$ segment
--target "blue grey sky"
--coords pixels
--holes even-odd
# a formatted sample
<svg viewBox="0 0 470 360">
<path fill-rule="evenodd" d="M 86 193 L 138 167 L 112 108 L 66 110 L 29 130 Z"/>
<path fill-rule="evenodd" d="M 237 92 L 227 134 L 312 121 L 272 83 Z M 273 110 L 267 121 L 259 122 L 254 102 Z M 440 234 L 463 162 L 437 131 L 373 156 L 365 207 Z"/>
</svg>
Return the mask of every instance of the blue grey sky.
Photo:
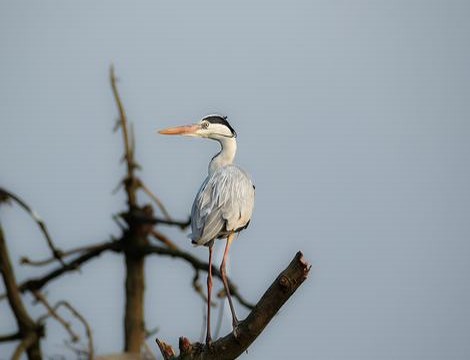
<svg viewBox="0 0 470 360">
<path fill-rule="evenodd" d="M 22 196 L 44 217 L 57 244 L 63 248 L 103 241 L 119 233 L 110 215 L 124 209 L 124 194 L 110 194 L 123 176 L 121 139 L 111 132 L 117 114 L 107 77 L 110 62 L 115 64 L 129 118 L 134 122 L 142 178 L 161 198 L 175 217 L 186 218 L 195 193 L 206 175 L 209 160 L 219 146 L 205 140 L 157 136 L 154 129 L 195 121 L 207 113 L 225 113 L 239 134 L 237 162 L 252 175 L 257 192 L 254 220 L 232 247 L 231 275 L 249 299 L 256 301 L 299 248 L 313 264 L 312 274 L 242 359 L 282 359 L 367 360 L 468 359 L 470 355 L 470 168 L 470 3 L 462 0 L 326 1 L 158 1 L 136 2 L 110 1 L 0 1 L 0 7 L 0 184 Z M 110 254 L 47 287 L 50 300 L 69 299 L 92 323 L 98 353 L 116 352 L 122 347 L 123 267 L 121 258 Z M 174 260 L 154 258 L 147 263 L 146 319 L 149 327 L 159 326 L 159 337 L 176 344 L 179 335 L 199 339 L 203 304 L 191 288 L 191 268 Z M 34 223 L 18 208 L 1 207 L 0 214 L 15 262 L 21 254 L 39 258 L 49 253 Z M 47 355 L 65 353 L 61 327 L 51 322 L 44 348 Z M 191 247 L 185 233 L 164 229 L 178 245 L 205 259 L 207 250 Z M 0 334 L 15 325 L 4 303 L 0 307 Z M 16 267 L 19 280 L 37 273 L 36 269 Z M 0 358 L 6 359 L 13 347 L 1 345 Z M 228 314 L 223 329 L 231 328 Z M 40 315 L 37 305 L 30 311 Z"/>
</svg>

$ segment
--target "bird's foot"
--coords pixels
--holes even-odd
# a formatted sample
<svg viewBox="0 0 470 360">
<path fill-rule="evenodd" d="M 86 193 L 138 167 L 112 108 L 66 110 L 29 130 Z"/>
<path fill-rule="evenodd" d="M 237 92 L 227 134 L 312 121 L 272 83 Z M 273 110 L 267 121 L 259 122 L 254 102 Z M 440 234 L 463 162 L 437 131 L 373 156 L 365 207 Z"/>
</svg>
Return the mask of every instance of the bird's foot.
<svg viewBox="0 0 470 360">
<path fill-rule="evenodd" d="M 209 348 L 213 347 L 212 346 L 212 339 L 210 335 L 206 336 L 206 346 Z"/>
<path fill-rule="evenodd" d="M 238 338 L 239 334 L 240 334 L 239 327 L 240 322 L 238 320 L 234 319 L 232 322 L 233 329 L 232 332 L 235 338 Z"/>
</svg>

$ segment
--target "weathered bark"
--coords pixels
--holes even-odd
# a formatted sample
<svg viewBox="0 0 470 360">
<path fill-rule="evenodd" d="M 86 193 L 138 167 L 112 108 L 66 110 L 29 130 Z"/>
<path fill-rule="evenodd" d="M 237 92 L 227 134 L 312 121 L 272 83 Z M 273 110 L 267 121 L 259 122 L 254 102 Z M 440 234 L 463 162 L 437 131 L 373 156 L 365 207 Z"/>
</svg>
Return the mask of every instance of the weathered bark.
<svg viewBox="0 0 470 360">
<path fill-rule="evenodd" d="M 311 266 L 305 261 L 301 252 L 298 252 L 287 268 L 282 272 L 279 275 L 255 306 L 246 319 L 239 324 L 236 336 L 232 333 L 216 341 L 209 347 L 199 343 L 191 344 L 187 338 L 181 337 L 179 343 L 180 355 L 176 357 L 173 349 L 167 344 L 157 339 L 158 344 L 164 358 L 177 360 L 230 360 L 235 359 L 246 350 L 261 333 L 282 306 L 293 294 L 299 287 L 307 277 Z"/>
</svg>

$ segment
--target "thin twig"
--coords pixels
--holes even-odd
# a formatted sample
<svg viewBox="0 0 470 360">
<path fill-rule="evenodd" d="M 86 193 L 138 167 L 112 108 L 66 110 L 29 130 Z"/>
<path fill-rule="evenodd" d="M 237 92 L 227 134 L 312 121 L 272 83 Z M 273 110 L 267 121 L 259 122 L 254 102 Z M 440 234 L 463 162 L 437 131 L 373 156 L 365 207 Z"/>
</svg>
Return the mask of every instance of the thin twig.
<svg viewBox="0 0 470 360">
<path fill-rule="evenodd" d="M 73 345 L 73 344 L 66 340 L 64 340 L 64 346 L 71 351 L 74 352 L 78 360 L 84 359 L 83 358 L 85 355 L 87 359 L 91 360 L 93 358 L 90 358 L 88 354 L 88 350 L 82 348 L 77 346 L 78 345 Z"/>
<path fill-rule="evenodd" d="M 26 257 L 22 257 L 19 262 L 23 265 L 36 266 L 42 266 L 47 265 L 51 263 L 55 260 L 55 258 L 51 258 L 40 260 L 32 260 Z M 95 249 L 100 247 L 100 245 L 90 245 L 92 246 L 87 246 L 79 247 L 66 251 L 62 251 L 62 258 L 66 258 L 72 255 L 79 253 L 91 251 Z"/>
<path fill-rule="evenodd" d="M 153 216 L 147 216 L 143 214 L 139 214 L 141 215 L 134 216 L 134 220 L 135 220 L 141 223 L 155 224 L 155 225 L 159 224 L 173 226 L 177 226 L 184 230 L 186 228 L 190 225 L 191 221 L 190 217 L 187 220 L 183 221 L 178 221 L 174 220 L 170 221 L 165 219 Z M 124 218 L 129 215 L 125 213 L 119 215 Z"/>
<path fill-rule="evenodd" d="M 118 226 L 123 232 L 127 230 L 127 226 L 126 224 L 122 222 L 122 216 L 121 216 L 117 214 L 113 214 L 112 218 Z"/>
<path fill-rule="evenodd" d="M 62 300 L 63 301 L 59 301 L 56 305 L 57 308 L 61 306 L 65 307 L 70 311 L 72 315 L 78 319 L 83 325 L 84 326 L 86 335 L 88 339 L 88 355 L 90 360 L 94 358 L 94 347 L 92 333 L 91 328 L 89 324 L 86 320 L 69 302 Z"/>
<path fill-rule="evenodd" d="M 42 323 L 46 318 L 50 317 L 54 318 L 58 322 L 59 322 L 68 333 L 72 342 L 75 343 L 80 339 L 79 335 L 73 330 L 70 323 L 57 313 L 57 307 L 51 306 L 45 297 L 38 291 L 34 291 L 33 294 L 36 300 L 42 304 L 47 310 L 47 314 L 42 316 L 37 322 Z"/>
<path fill-rule="evenodd" d="M 162 212 L 166 220 L 170 221 L 174 221 L 173 220 L 166 208 L 162 202 L 145 184 L 142 180 L 138 179 L 138 183 L 141 189 L 155 202 Z"/>
<path fill-rule="evenodd" d="M 156 328 L 150 329 L 145 330 L 145 338 L 148 339 L 150 337 L 152 337 L 159 332 L 160 328 L 158 327 L 154 327 Z"/>
<path fill-rule="evenodd" d="M 22 292 L 39 290 L 51 281 L 61 276 L 65 273 L 73 271 L 77 269 L 90 260 L 97 257 L 106 251 L 112 251 L 119 252 L 122 250 L 120 240 L 114 240 L 116 241 L 106 242 L 98 245 L 93 249 L 84 253 L 62 267 L 54 269 L 47 273 L 47 274 L 37 278 L 29 279 L 18 285 L 18 289 Z M 7 295 L 4 294 L 0 295 L 0 300 L 4 299 Z"/>
<path fill-rule="evenodd" d="M 183 229 L 187 228 L 190 224 L 190 220 L 188 217 L 188 220 L 184 221 L 177 221 L 173 220 L 171 221 L 164 219 L 163 219 L 156 217 L 153 217 L 145 219 L 142 220 L 147 221 L 150 223 L 156 224 L 160 224 L 172 226 L 177 226 Z"/>
<path fill-rule="evenodd" d="M 29 214 L 37 224 L 42 232 L 51 251 L 55 259 L 65 266 L 65 265 L 62 259 L 62 251 L 55 246 L 49 233 L 46 224 L 36 211 L 35 211 L 24 201 L 16 195 L 0 187 L 0 197 L 4 197 L 6 196 L 13 200 Z"/>
<path fill-rule="evenodd" d="M 113 65 L 111 65 L 110 70 L 110 78 L 112 90 L 118 109 L 120 117 L 120 127 L 122 131 L 125 149 L 125 157 L 128 168 L 128 173 L 129 175 L 133 173 L 133 163 L 131 146 L 129 136 L 129 132 L 127 122 L 127 116 L 121 99 L 119 93 L 117 86 L 117 78 L 116 78 Z"/>
<path fill-rule="evenodd" d="M 87 354 L 88 359 L 92 360 L 94 357 L 94 348 L 91 328 L 89 324 L 83 316 L 68 302 L 64 300 L 59 301 L 52 307 L 45 299 L 42 295 L 35 291 L 34 295 L 39 294 L 39 298 L 36 299 L 44 304 L 48 312 L 44 315 L 39 318 L 37 322 L 41 323 L 49 317 L 53 317 L 61 323 L 69 334 L 70 334 L 72 343 L 76 343 L 79 339 L 79 336 L 72 329 L 69 323 L 62 318 L 58 313 L 59 307 L 64 307 L 79 321 L 83 324 L 88 341 L 88 350 L 82 350 L 75 347 L 66 342 L 65 343 L 66 346 L 73 351 L 78 352 L 81 354 Z"/>
<path fill-rule="evenodd" d="M 193 288 L 197 294 L 199 294 L 204 303 L 207 304 L 207 297 L 204 291 L 202 286 L 199 281 L 200 276 L 199 271 L 200 270 L 195 269 L 195 273 L 193 278 L 192 283 Z M 218 305 L 213 301 L 211 301 L 211 305 L 212 307 L 216 307 Z"/>
<path fill-rule="evenodd" d="M 200 260 L 194 256 L 187 252 L 177 249 L 172 249 L 164 247 L 153 245 L 148 245 L 141 248 L 142 254 L 154 254 L 172 257 L 184 260 L 192 266 L 194 270 L 201 270 L 207 272 L 209 267 L 208 263 Z M 254 305 L 247 301 L 239 292 L 236 286 L 229 279 L 228 282 L 230 290 L 232 297 L 237 299 L 240 303 L 242 305 L 249 309 L 253 309 Z M 221 273 L 213 264 L 212 268 L 212 272 L 215 277 L 222 279 Z"/>
<path fill-rule="evenodd" d="M 133 208 L 137 206 L 137 198 L 136 194 L 137 186 L 137 180 L 134 175 L 134 171 L 137 167 L 134 157 L 134 150 L 135 144 L 132 144 L 132 132 L 130 135 L 129 132 L 128 121 L 124 106 L 120 97 L 117 85 L 117 81 L 114 70 L 114 66 L 110 66 L 110 81 L 113 94 L 119 113 L 120 127 L 122 131 L 125 151 L 124 157 L 127 167 L 127 175 L 123 182 L 127 196 L 127 198 L 129 209 Z"/>
<path fill-rule="evenodd" d="M 167 246 L 172 249 L 178 249 L 178 246 L 171 241 L 168 237 L 161 233 L 157 230 L 156 229 L 152 229 L 151 234 L 152 236 L 163 243 Z"/>
</svg>

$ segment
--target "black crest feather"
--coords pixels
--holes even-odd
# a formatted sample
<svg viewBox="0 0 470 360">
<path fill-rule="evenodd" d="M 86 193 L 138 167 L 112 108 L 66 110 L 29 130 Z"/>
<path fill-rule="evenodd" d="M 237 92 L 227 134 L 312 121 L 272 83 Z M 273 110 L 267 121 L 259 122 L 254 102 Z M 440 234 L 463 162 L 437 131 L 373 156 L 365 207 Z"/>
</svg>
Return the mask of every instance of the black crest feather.
<svg viewBox="0 0 470 360">
<path fill-rule="evenodd" d="M 220 124 L 224 125 L 229 128 L 235 138 L 237 135 L 237 133 L 229 123 L 227 120 L 227 116 L 217 115 L 209 115 L 205 117 L 204 116 L 203 120 L 207 121 L 213 124 Z"/>
</svg>

